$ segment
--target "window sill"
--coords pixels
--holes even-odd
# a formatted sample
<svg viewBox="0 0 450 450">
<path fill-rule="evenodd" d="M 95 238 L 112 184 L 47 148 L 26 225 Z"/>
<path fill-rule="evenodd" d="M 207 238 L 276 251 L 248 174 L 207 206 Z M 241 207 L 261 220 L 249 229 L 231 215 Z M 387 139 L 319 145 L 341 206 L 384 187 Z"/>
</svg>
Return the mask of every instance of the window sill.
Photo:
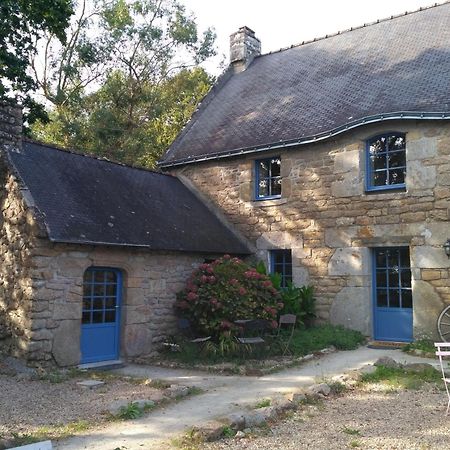
<svg viewBox="0 0 450 450">
<path fill-rule="evenodd" d="M 367 189 L 366 187 L 365 194 L 371 195 L 378 194 L 398 193 L 402 193 L 407 191 L 405 185 L 400 185 L 398 186 L 389 187 L 378 189 Z"/>
<path fill-rule="evenodd" d="M 259 200 L 255 200 L 252 202 L 254 207 L 266 207 L 283 205 L 283 204 L 287 203 L 287 199 L 285 198 L 274 198 L 276 199 Z"/>
</svg>

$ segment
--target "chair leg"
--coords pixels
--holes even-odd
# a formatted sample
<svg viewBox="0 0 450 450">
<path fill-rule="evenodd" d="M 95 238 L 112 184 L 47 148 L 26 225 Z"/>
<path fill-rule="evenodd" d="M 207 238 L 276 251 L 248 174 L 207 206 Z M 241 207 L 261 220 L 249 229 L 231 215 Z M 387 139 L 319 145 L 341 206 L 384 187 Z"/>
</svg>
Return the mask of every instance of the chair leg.
<svg viewBox="0 0 450 450">
<path fill-rule="evenodd" d="M 445 415 L 447 416 L 449 412 L 450 408 L 450 396 L 449 399 Z"/>
</svg>

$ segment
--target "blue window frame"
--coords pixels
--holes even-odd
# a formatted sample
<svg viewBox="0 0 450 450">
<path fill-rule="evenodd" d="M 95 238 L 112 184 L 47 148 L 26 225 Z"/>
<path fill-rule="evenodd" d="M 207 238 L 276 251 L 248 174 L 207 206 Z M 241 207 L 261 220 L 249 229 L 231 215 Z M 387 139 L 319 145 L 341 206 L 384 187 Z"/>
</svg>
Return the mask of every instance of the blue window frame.
<svg viewBox="0 0 450 450">
<path fill-rule="evenodd" d="M 378 135 L 367 140 L 366 145 L 366 191 L 376 191 L 390 189 L 400 189 L 405 188 L 406 166 L 406 148 L 405 133 L 390 132 L 380 135 Z"/>
<path fill-rule="evenodd" d="M 266 199 L 281 198 L 281 160 L 279 156 L 255 161 L 255 199 L 259 200 Z"/>
<path fill-rule="evenodd" d="M 292 282 L 292 255 L 291 250 L 270 250 L 270 273 L 278 273 L 282 276 L 281 283 L 281 287 L 285 288 L 288 284 L 288 282 Z"/>
</svg>

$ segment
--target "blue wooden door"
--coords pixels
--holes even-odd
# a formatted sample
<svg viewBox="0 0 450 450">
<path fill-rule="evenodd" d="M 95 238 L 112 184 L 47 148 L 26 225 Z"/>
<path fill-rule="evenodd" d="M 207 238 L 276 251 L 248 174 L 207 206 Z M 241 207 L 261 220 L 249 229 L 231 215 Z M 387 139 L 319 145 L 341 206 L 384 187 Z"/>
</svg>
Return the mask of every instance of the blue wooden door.
<svg viewBox="0 0 450 450">
<path fill-rule="evenodd" d="M 413 310 L 409 248 L 405 247 L 398 248 L 381 248 L 373 250 L 373 274 L 374 296 L 374 338 L 378 340 L 410 342 L 413 338 Z"/>
<path fill-rule="evenodd" d="M 113 269 L 92 267 L 85 272 L 83 286 L 83 303 L 81 333 L 81 363 L 90 363 L 118 359 L 119 353 L 120 309 L 122 281 L 120 271 Z"/>
</svg>

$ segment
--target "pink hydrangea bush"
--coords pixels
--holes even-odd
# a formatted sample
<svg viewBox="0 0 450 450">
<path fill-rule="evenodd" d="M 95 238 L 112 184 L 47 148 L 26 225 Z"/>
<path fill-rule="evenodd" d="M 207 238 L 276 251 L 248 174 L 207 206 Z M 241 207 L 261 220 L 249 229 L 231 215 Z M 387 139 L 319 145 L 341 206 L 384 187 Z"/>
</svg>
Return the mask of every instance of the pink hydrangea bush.
<svg viewBox="0 0 450 450">
<path fill-rule="evenodd" d="M 210 264 L 204 263 L 197 268 L 188 280 L 185 288 L 177 294 L 177 300 L 175 305 L 177 316 L 189 319 L 194 328 L 199 335 L 211 335 L 218 338 L 222 335 L 236 334 L 240 330 L 234 322 L 240 319 L 267 319 L 275 329 L 277 325 L 277 315 L 284 305 L 281 301 L 281 294 L 273 285 L 268 276 L 260 273 L 254 268 L 245 263 L 240 259 L 225 255 Z"/>
</svg>

